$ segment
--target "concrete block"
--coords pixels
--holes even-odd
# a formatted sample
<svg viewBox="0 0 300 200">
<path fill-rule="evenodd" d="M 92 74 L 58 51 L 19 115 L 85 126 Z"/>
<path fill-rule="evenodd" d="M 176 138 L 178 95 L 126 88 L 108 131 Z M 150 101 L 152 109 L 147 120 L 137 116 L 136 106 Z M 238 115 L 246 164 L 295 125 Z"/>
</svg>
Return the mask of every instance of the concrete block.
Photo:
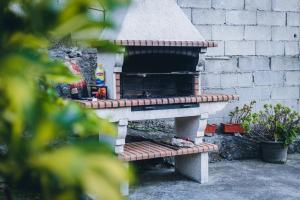
<svg viewBox="0 0 300 200">
<path fill-rule="evenodd" d="M 212 40 L 212 26 L 210 25 L 196 25 L 196 27 L 198 30 L 206 40 Z"/>
<path fill-rule="evenodd" d="M 279 70 L 299 70 L 300 68 L 299 58 L 295 57 L 272 57 L 271 60 L 271 69 L 276 71 Z"/>
<path fill-rule="evenodd" d="M 300 26 L 300 13 L 298 12 L 287 12 L 287 26 Z"/>
<path fill-rule="evenodd" d="M 195 24 L 225 24 L 225 12 L 224 10 L 220 10 L 196 9 L 192 9 L 192 22 Z"/>
<path fill-rule="evenodd" d="M 299 86 L 300 84 L 300 72 L 298 71 L 289 71 L 291 72 L 286 72 L 285 83 L 285 85 L 292 86 Z"/>
<path fill-rule="evenodd" d="M 277 11 L 299 11 L 300 7 L 300 1 L 298 0 L 272 0 L 272 10 Z"/>
<path fill-rule="evenodd" d="M 196 137 L 199 138 L 200 137 L 204 137 L 204 131 L 206 127 L 207 123 L 207 119 L 203 120 L 200 120 L 199 122 L 199 126 Z"/>
<path fill-rule="evenodd" d="M 182 10 L 188 18 L 191 22 L 192 20 L 192 9 L 190 8 L 182 8 Z"/>
<path fill-rule="evenodd" d="M 212 73 L 202 73 L 201 76 L 201 83 L 204 89 L 205 88 L 220 88 L 220 74 Z"/>
<path fill-rule="evenodd" d="M 212 8 L 217 9 L 243 9 L 244 7 L 244 0 L 212 0 Z"/>
<path fill-rule="evenodd" d="M 248 10 L 271 10 L 271 0 L 245 0 L 245 9 Z"/>
<path fill-rule="evenodd" d="M 180 7 L 187 8 L 211 8 L 211 0 L 178 0 L 178 4 Z"/>
<path fill-rule="evenodd" d="M 272 27 L 272 40 L 278 41 L 280 40 L 295 41 L 299 40 L 299 28 L 297 27 Z"/>
<path fill-rule="evenodd" d="M 282 86 L 284 82 L 284 74 L 283 72 L 265 71 L 257 71 L 259 72 L 254 72 L 254 84 L 257 86 L 268 86 L 277 85 Z"/>
<path fill-rule="evenodd" d="M 254 11 L 247 11 L 233 10 L 231 11 L 226 11 L 226 24 L 231 25 L 255 25 L 256 23 L 256 12 Z"/>
<path fill-rule="evenodd" d="M 271 40 L 271 27 L 265 26 L 245 26 L 245 40 Z"/>
<path fill-rule="evenodd" d="M 200 131 L 203 125 L 205 128 L 207 121 L 205 120 L 200 120 L 200 116 L 195 116 L 197 117 L 189 117 L 175 118 L 175 122 L 176 136 L 188 138 L 193 141 L 198 137 L 197 134 L 199 130 L 200 128 Z"/>
<path fill-rule="evenodd" d="M 215 41 L 218 43 L 218 47 L 210 48 L 207 49 L 207 56 L 224 56 L 225 54 L 225 46 L 224 48 L 225 42 L 223 41 Z"/>
<path fill-rule="evenodd" d="M 205 69 L 206 72 L 235 72 L 239 69 L 237 67 L 238 61 L 237 63 L 237 58 L 232 58 L 228 60 L 218 60 L 212 59 L 206 60 Z"/>
<path fill-rule="evenodd" d="M 240 98 L 239 100 L 241 101 L 245 101 L 258 100 L 256 101 L 269 100 L 271 97 L 271 87 L 267 86 L 255 86 L 257 87 L 243 88 L 238 88 L 236 89 L 237 93 L 238 94 Z"/>
<path fill-rule="evenodd" d="M 221 87 L 224 88 L 228 88 L 237 87 L 238 85 L 238 75 L 235 73 L 227 73 L 225 74 L 221 74 Z"/>
<path fill-rule="evenodd" d="M 255 41 L 225 41 L 225 55 L 255 55 Z"/>
<path fill-rule="evenodd" d="M 236 88 L 223 88 L 221 89 L 207 89 L 203 90 L 203 93 L 211 93 L 226 94 L 237 94 L 236 92 Z"/>
<path fill-rule="evenodd" d="M 253 77 L 252 73 L 240 73 L 237 75 L 238 83 L 238 87 L 252 87 L 253 85 Z"/>
<path fill-rule="evenodd" d="M 265 70 L 269 70 L 270 68 L 270 59 L 267 57 L 251 56 L 249 57 L 240 57 L 239 60 L 239 69 L 243 71 L 252 71 Z"/>
<path fill-rule="evenodd" d="M 261 11 L 257 11 L 257 24 L 260 25 L 280 26 L 285 26 L 286 20 L 286 16 L 285 12 L 277 12 Z"/>
<path fill-rule="evenodd" d="M 300 55 L 299 54 L 299 43 L 297 42 L 285 42 L 285 55 L 290 56 Z"/>
<path fill-rule="evenodd" d="M 203 137 L 197 137 L 199 138 L 195 138 L 194 143 L 194 144 L 199 145 L 202 143 L 203 143 Z M 204 133 L 203 132 L 203 134 L 204 134 Z"/>
<path fill-rule="evenodd" d="M 299 99 L 300 96 L 299 91 L 299 87 L 274 87 L 272 90 L 271 97 L 272 99 L 277 100 L 286 100 Z"/>
<path fill-rule="evenodd" d="M 175 171 L 185 176 L 202 184 L 208 182 L 208 153 L 202 153 L 198 154 L 195 154 L 183 156 L 179 156 L 175 157 Z"/>
<path fill-rule="evenodd" d="M 256 41 L 256 55 L 267 56 L 277 56 L 284 55 L 284 42 L 280 41 Z"/>
<path fill-rule="evenodd" d="M 218 25 L 214 25 L 216 26 L 212 26 L 212 40 L 243 40 L 244 34 L 244 27 L 242 26 L 236 26 Z M 270 32 L 270 36 L 271 38 L 271 34 Z"/>
</svg>

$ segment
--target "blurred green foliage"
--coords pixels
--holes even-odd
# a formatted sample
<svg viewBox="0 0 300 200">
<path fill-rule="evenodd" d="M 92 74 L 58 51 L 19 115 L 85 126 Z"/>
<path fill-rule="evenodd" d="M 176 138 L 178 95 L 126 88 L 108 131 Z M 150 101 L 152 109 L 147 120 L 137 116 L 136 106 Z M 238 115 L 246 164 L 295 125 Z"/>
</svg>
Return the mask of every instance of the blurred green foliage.
<svg viewBox="0 0 300 200">
<path fill-rule="evenodd" d="M 81 35 L 78 40 L 82 45 L 104 45 L 97 48 L 104 49 L 112 49 L 112 45 L 98 39 L 100 30 L 104 28 L 112 28 L 113 24 L 108 20 L 104 21 L 92 19 L 88 9 L 95 5 L 100 5 L 108 11 L 127 4 L 127 0 L 67 0 L 63 1 L 51 0 L 0 0 L 0 140 L 1 150 L 0 159 L 0 177 L 9 186 L 19 190 L 34 191 L 40 194 L 42 199 L 52 199 L 72 200 L 81 199 L 85 193 L 97 198 L 95 199 L 112 200 L 122 198 L 119 192 L 119 186 L 121 182 L 128 180 L 130 176 L 122 163 L 118 161 L 107 147 L 87 138 L 100 132 L 113 134 L 115 128 L 108 122 L 99 118 L 91 111 L 83 109 L 75 103 L 59 98 L 52 88 L 52 83 L 63 82 L 70 82 L 76 79 L 61 62 L 49 59 L 47 49 L 52 39 L 60 40 L 71 34 Z M 13 194 L 7 190 L 6 199 L 13 199 Z M 85 33 L 94 31 L 95 35 L 88 33 L 88 38 L 84 38 Z"/>
</svg>

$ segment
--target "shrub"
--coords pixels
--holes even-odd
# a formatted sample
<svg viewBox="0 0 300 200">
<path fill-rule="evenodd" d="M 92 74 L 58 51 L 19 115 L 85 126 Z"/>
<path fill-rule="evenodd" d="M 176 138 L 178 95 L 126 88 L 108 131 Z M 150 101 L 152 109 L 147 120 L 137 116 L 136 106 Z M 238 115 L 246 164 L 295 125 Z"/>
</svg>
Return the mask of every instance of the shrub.
<svg viewBox="0 0 300 200">
<path fill-rule="evenodd" d="M 294 142 L 295 139 L 300 130 L 300 116 L 296 111 L 292 111 L 289 107 L 279 104 L 277 104 L 274 106 L 270 104 L 265 104 L 263 109 L 256 113 L 251 114 L 246 120 L 242 120 L 242 124 L 249 134 L 249 136 L 260 141 L 278 141 L 283 142 L 285 146 L 286 146 Z"/>
</svg>

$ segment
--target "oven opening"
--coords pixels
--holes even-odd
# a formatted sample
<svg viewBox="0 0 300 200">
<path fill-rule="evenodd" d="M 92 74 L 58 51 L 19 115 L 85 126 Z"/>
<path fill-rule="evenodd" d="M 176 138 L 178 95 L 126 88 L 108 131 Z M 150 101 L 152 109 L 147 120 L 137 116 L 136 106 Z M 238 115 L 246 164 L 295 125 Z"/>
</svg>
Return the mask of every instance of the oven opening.
<svg viewBox="0 0 300 200">
<path fill-rule="evenodd" d="M 159 47 L 131 47 L 126 49 L 127 54 L 125 58 L 121 75 L 121 98 L 126 99 L 153 98 L 176 97 L 191 96 L 195 95 L 195 85 L 199 83 L 195 81 L 199 74 L 196 70 L 199 57 L 199 49 L 191 47 L 190 48 L 174 47 L 165 48 Z"/>
</svg>

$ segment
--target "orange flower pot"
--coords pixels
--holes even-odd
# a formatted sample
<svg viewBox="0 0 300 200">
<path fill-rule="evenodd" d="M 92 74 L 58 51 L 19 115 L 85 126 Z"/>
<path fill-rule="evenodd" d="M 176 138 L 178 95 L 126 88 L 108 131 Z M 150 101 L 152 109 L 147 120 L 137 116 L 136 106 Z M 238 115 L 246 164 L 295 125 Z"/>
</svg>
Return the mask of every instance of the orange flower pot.
<svg viewBox="0 0 300 200">
<path fill-rule="evenodd" d="M 215 124 L 207 124 L 207 125 L 204 132 L 206 136 L 213 136 L 215 134 L 217 127 L 217 125 Z"/>
<path fill-rule="evenodd" d="M 223 133 L 228 134 L 233 134 L 237 133 L 244 134 L 245 132 L 245 131 L 241 124 L 237 124 L 233 123 L 234 124 L 221 124 L 222 126 Z"/>
</svg>

